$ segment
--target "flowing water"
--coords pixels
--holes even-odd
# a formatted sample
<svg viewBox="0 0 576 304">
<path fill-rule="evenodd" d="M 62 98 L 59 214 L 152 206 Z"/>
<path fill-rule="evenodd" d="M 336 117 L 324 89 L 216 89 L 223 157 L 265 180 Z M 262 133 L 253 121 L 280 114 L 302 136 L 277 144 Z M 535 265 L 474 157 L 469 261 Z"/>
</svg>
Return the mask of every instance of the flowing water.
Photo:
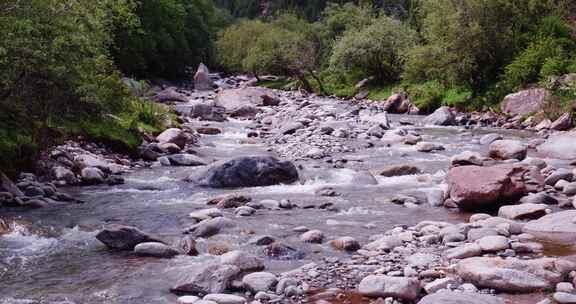
<svg viewBox="0 0 576 304">
<path fill-rule="evenodd" d="M 177 240 L 192 223 L 188 216 L 191 211 L 206 208 L 206 200 L 215 196 L 232 193 L 246 194 L 256 201 L 264 199 L 288 199 L 299 205 L 317 205 L 328 202 L 333 203 L 337 210 L 325 209 L 259 210 L 255 216 L 234 219 L 239 226 L 199 243 L 200 252 L 206 252 L 207 246 L 216 245 L 256 252 L 256 248 L 247 244 L 247 240 L 254 235 L 271 235 L 303 251 L 305 258 L 293 260 L 267 260 L 267 270 L 275 272 L 283 272 L 327 256 L 342 255 L 326 245 L 304 245 L 298 241 L 298 234 L 292 231 L 293 227 L 304 226 L 322 230 L 328 237 L 353 236 L 363 243 L 367 243 L 369 237 L 387 230 L 397 225 L 412 225 L 424 220 L 434 220 L 454 222 L 465 221 L 468 215 L 425 205 L 413 209 L 387 203 L 386 199 L 400 193 L 405 193 L 423 197 L 426 191 L 437 188 L 447 171 L 450 156 L 465 150 L 485 152 L 485 148 L 470 141 L 488 132 L 504 132 L 506 136 L 528 137 L 528 133 L 480 129 L 472 131 L 455 128 L 418 128 L 425 139 L 444 144 L 447 150 L 432 154 L 416 152 L 414 147 L 401 145 L 390 147 L 380 146 L 332 156 L 333 159 L 347 158 L 346 168 L 339 169 L 323 160 L 300 160 L 295 163 L 301 167 L 302 182 L 292 185 L 223 190 L 199 188 L 181 180 L 197 169 L 182 167 L 155 167 L 133 171 L 125 176 L 126 184 L 116 186 L 99 186 L 65 189 L 71 194 L 84 201 L 84 204 L 66 205 L 27 211 L 3 209 L 3 215 L 13 226 L 13 231 L 0 237 L 0 299 L 0 303 L 36 303 L 22 300 L 29 299 L 51 303 L 175 303 L 176 297 L 169 293 L 169 289 L 186 270 L 215 257 L 205 254 L 195 257 L 182 256 L 171 259 L 160 259 L 136 257 L 130 253 L 109 251 L 94 238 L 96 231 L 109 222 L 135 226 L 169 240 Z M 223 134 L 203 137 L 197 153 L 209 159 L 224 159 L 229 157 L 275 154 L 264 143 L 244 143 L 247 136 L 247 122 L 210 123 L 224 130 Z M 382 167 L 391 164 L 412 164 L 424 169 L 424 174 L 399 177 L 377 177 L 378 185 L 354 184 L 353 179 L 355 171 L 368 170 L 376 173 Z M 316 189 L 329 185 L 342 195 L 332 198 L 320 197 L 314 194 Z M 232 211 L 226 210 L 226 216 L 234 218 Z"/>
</svg>

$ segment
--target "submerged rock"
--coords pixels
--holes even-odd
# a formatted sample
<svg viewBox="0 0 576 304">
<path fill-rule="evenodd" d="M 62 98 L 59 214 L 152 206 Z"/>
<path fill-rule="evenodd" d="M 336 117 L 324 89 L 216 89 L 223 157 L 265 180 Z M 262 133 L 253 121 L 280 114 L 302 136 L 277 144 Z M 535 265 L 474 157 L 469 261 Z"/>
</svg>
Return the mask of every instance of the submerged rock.
<svg viewBox="0 0 576 304">
<path fill-rule="evenodd" d="M 288 184 L 297 181 L 299 176 L 296 168 L 290 161 L 281 161 L 275 158 L 262 156 L 260 157 L 242 157 L 223 162 L 216 163 L 210 166 L 201 173 L 190 176 L 187 180 L 202 186 L 217 188 L 225 188 L 248 187 L 266 186 L 280 184 Z"/>
<path fill-rule="evenodd" d="M 406 165 L 391 165 L 384 168 L 382 170 L 380 173 L 381 176 L 390 177 L 407 175 L 411 175 L 420 174 L 422 171 L 417 167 L 412 165 L 408 165 L 404 164 Z"/>
<path fill-rule="evenodd" d="M 99 241 L 105 244 L 108 248 L 120 250 L 133 250 L 135 246 L 141 243 L 154 242 L 159 243 L 163 243 L 162 241 L 134 227 L 115 224 L 113 224 L 108 226 L 97 234 L 96 237 Z"/>
</svg>

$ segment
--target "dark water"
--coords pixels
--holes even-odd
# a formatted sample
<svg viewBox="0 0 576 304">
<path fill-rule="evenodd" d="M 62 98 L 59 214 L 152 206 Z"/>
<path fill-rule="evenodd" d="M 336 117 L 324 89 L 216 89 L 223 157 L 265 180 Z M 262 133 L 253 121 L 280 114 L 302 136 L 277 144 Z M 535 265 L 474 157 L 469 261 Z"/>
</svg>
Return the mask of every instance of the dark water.
<svg viewBox="0 0 576 304">
<path fill-rule="evenodd" d="M 232 193 L 246 194 L 256 201 L 264 199 L 288 199 L 299 205 L 311 205 L 330 202 L 339 210 L 299 209 L 277 211 L 259 210 L 255 216 L 235 219 L 238 226 L 212 238 L 199 241 L 200 252 L 213 245 L 256 252 L 246 241 L 254 235 L 271 235 L 304 251 L 307 255 L 301 260 L 281 261 L 267 260 L 267 270 L 277 272 L 287 271 L 329 255 L 342 255 L 326 245 L 303 245 L 298 240 L 298 234 L 291 230 L 299 225 L 322 230 L 328 239 L 343 236 L 352 236 L 365 244 L 370 236 L 381 233 L 397 225 L 412 225 L 424 220 L 435 220 L 457 222 L 467 220 L 466 215 L 424 205 L 412 209 L 387 203 L 386 199 L 400 193 L 406 193 L 424 196 L 425 192 L 438 187 L 445 175 L 450 156 L 465 150 L 485 152 L 485 148 L 470 141 L 494 130 L 463 131 L 457 128 L 428 128 L 420 130 L 426 140 L 443 143 L 446 147 L 445 151 L 429 154 L 417 152 L 410 146 L 377 147 L 332 157 L 349 159 L 346 169 L 337 169 L 322 160 L 296 161 L 302 167 L 301 174 L 304 178 L 301 184 L 226 190 L 198 188 L 182 181 L 195 168 L 158 167 L 131 172 L 126 176 L 126 184 L 112 187 L 104 186 L 65 189 L 70 193 L 85 201 L 85 204 L 60 206 L 23 212 L 19 210 L 2 210 L 4 218 L 12 222 L 14 231 L 0 237 L 0 295 L 1 303 L 20 303 L 14 299 L 44 300 L 48 302 L 95 303 L 175 303 L 176 297 L 167 291 L 183 274 L 198 265 L 216 257 L 205 254 L 195 257 L 178 257 L 170 260 L 136 257 L 128 253 L 109 252 L 94 237 L 97 230 L 109 223 L 132 225 L 175 242 L 181 235 L 182 231 L 192 224 L 187 214 L 195 210 L 206 208 L 206 201 L 215 196 Z M 244 128 L 248 123 L 234 121 L 223 124 L 210 124 L 224 129 L 224 134 L 204 137 L 198 153 L 208 159 L 221 159 L 245 155 L 271 154 L 267 145 L 243 143 L 249 130 Z M 425 170 L 422 175 L 387 178 L 377 177 L 379 185 L 358 185 L 351 182 L 354 171 L 369 170 L 375 172 L 387 164 L 413 163 Z M 322 186 L 332 186 L 342 196 L 332 198 L 318 197 L 313 192 Z M 526 133 L 507 133 L 508 136 L 526 136 Z M 358 303 L 354 294 L 348 294 L 352 303 Z M 232 211 L 225 210 L 227 217 L 234 218 Z"/>
</svg>

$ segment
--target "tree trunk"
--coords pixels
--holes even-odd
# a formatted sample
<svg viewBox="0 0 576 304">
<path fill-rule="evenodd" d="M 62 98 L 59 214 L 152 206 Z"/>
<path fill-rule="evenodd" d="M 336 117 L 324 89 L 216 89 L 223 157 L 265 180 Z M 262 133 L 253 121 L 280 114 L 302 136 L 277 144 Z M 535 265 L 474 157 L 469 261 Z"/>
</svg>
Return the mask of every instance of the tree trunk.
<svg viewBox="0 0 576 304">
<path fill-rule="evenodd" d="M 302 84 L 305 91 L 309 93 L 313 93 L 314 92 L 312 87 L 308 80 L 306 78 L 304 74 L 300 70 L 296 70 L 292 72 L 292 73 Z"/>
</svg>

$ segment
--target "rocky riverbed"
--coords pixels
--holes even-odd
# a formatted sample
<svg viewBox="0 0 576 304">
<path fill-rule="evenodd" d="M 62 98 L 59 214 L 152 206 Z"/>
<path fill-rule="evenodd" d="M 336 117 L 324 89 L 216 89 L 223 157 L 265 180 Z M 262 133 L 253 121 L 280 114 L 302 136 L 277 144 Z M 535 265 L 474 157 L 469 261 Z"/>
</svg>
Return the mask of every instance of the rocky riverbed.
<svg viewBox="0 0 576 304">
<path fill-rule="evenodd" d="M 576 192 L 574 132 L 556 132 L 548 127 L 524 125 L 517 117 L 505 117 L 490 113 L 457 113 L 445 107 L 428 116 L 388 114 L 395 108 L 412 108 L 405 96 L 396 96 L 383 104 L 304 95 L 239 85 L 244 79 L 226 79 L 219 84 L 230 88 L 197 92 L 167 87 L 156 96 L 179 113 L 179 123 L 160 134 L 147 135 L 136 161 L 89 143 L 70 142 L 45 154 L 43 176 L 24 174 L 14 184 L 2 176 L 0 242 L 0 303 L 194 303 L 199 304 L 288 303 L 575 303 L 576 251 L 572 247 L 576 238 Z"/>
</svg>

